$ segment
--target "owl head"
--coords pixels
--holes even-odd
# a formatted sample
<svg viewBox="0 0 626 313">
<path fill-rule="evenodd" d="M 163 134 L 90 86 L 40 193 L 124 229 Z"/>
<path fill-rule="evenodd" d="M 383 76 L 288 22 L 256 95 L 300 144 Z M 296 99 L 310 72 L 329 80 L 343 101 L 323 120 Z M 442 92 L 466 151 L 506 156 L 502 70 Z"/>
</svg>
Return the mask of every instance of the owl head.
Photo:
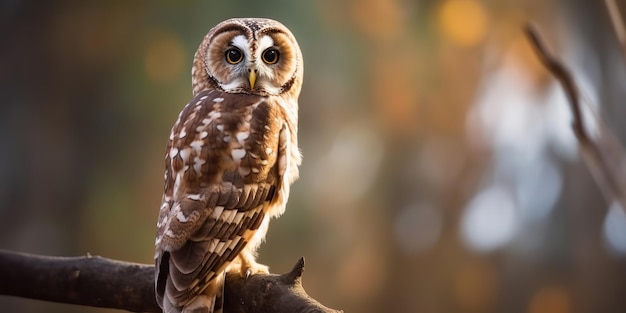
<svg viewBox="0 0 626 313">
<path fill-rule="evenodd" d="M 210 30 L 200 45 L 195 55 L 192 71 L 192 80 L 194 95 L 203 90 L 213 88 L 230 93 L 241 93 L 265 96 L 287 95 L 297 98 L 301 88 L 303 72 L 303 63 L 300 49 L 294 36 L 285 26 L 275 20 L 260 18 L 233 18 L 220 23 Z"/>
</svg>

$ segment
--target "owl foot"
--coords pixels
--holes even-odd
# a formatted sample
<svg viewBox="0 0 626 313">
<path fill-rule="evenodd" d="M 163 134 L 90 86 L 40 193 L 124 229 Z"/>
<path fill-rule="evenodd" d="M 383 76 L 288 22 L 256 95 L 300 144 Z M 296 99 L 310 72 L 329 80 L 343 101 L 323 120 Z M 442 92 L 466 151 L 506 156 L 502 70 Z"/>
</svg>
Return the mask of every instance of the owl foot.
<svg viewBox="0 0 626 313">
<path fill-rule="evenodd" d="M 260 274 L 269 274 L 269 267 L 255 262 L 248 264 L 244 264 L 244 266 L 242 266 L 242 272 L 244 272 L 242 276 L 246 279 L 253 275 Z M 245 268 L 245 273 L 244 271 Z"/>
<path fill-rule="evenodd" d="M 248 251 L 244 250 L 233 263 L 230 264 L 229 271 L 232 272 L 237 272 L 246 279 L 253 275 L 260 274 L 269 274 L 269 267 L 265 265 L 256 262 L 254 255 Z"/>
</svg>

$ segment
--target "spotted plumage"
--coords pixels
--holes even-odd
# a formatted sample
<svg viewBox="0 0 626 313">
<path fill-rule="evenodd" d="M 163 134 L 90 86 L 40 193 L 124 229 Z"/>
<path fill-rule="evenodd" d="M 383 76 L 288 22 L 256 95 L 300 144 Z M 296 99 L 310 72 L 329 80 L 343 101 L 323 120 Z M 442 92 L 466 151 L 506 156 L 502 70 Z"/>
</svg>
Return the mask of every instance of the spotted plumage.
<svg viewBox="0 0 626 313">
<path fill-rule="evenodd" d="M 165 157 L 165 187 L 157 224 L 156 251 L 156 293 L 158 302 L 165 312 L 221 312 L 224 272 L 234 271 L 246 275 L 267 272 L 267 267 L 255 262 L 256 250 L 265 237 L 270 217 L 278 216 L 284 212 L 291 184 L 298 176 L 298 169 L 301 159 L 297 143 L 297 100 L 302 82 L 302 58 L 297 42 L 289 30 L 278 22 L 267 19 L 230 19 L 215 26 L 206 36 L 195 55 L 192 71 L 193 97 L 180 114 L 171 131 Z"/>
</svg>

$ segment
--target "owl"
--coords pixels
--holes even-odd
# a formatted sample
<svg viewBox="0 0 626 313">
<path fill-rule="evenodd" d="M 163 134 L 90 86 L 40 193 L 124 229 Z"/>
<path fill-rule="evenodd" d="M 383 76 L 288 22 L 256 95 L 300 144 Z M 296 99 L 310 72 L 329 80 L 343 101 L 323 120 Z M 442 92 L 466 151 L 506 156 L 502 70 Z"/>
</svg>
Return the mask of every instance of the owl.
<svg viewBox="0 0 626 313">
<path fill-rule="evenodd" d="M 222 296 L 225 272 L 236 272 L 245 277 L 259 273 L 268 273 L 268 268 L 256 262 L 256 251 L 266 234 L 270 218 L 280 216 L 285 210 L 291 184 L 297 179 L 301 156 L 297 143 L 297 122 L 298 100 L 303 78 L 303 65 L 302 54 L 294 36 L 285 26 L 274 20 L 258 18 L 233 18 L 220 23 L 210 30 L 200 45 L 194 57 L 192 72 L 193 97 L 180 114 L 171 131 L 165 157 L 164 193 L 157 223 L 155 288 L 157 300 L 164 312 L 220 312 L 223 304 Z"/>
</svg>

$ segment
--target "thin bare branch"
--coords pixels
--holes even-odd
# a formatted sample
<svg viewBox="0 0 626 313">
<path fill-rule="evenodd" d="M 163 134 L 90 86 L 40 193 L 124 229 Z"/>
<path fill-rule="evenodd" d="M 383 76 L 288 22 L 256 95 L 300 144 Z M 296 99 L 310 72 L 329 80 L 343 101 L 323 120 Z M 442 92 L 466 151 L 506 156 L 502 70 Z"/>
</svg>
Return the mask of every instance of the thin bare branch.
<svg viewBox="0 0 626 313">
<path fill-rule="evenodd" d="M 540 60 L 561 84 L 568 98 L 573 115 L 572 127 L 578 140 L 581 152 L 586 164 L 599 187 L 609 202 L 617 201 L 625 211 L 626 209 L 626 153 L 623 146 L 598 115 L 590 114 L 585 116 L 592 120 L 594 127 L 593 134 L 585 127 L 582 113 L 579 89 L 570 72 L 547 48 L 536 29 L 532 25 L 527 25 L 525 32 L 531 44 L 534 48 Z"/>
<path fill-rule="evenodd" d="M 550 53 L 537 31 L 532 25 L 528 25 L 525 29 L 526 34 L 531 44 L 534 48 L 541 62 L 555 77 L 562 85 L 570 104 L 573 115 L 573 127 L 577 137 L 578 137 L 581 142 L 589 142 L 589 137 L 583 124 L 578 87 L 574 81 L 570 72 L 562 63 Z"/>
</svg>

